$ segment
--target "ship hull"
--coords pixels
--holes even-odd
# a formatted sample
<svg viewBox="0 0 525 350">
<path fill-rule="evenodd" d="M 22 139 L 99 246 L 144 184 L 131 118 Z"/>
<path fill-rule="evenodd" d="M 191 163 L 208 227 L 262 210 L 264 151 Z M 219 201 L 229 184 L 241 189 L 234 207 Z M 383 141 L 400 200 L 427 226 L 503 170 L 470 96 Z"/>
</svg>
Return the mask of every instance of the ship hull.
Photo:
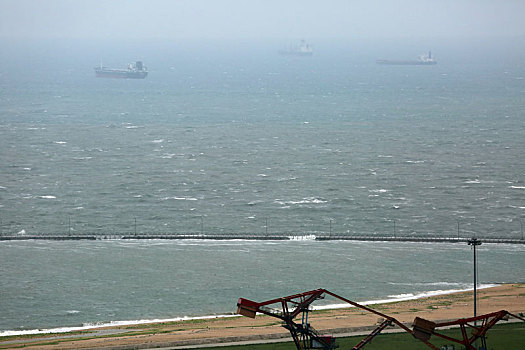
<svg viewBox="0 0 525 350">
<path fill-rule="evenodd" d="M 119 69 L 104 67 L 102 65 L 94 68 L 96 77 L 101 78 L 129 79 L 143 79 L 147 77 L 148 72 L 142 61 L 136 61 L 133 65 L 133 63 L 129 64 L 127 69 Z"/>
<path fill-rule="evenodd" d="M 96 77 L 101 78 L 127 79 L 145 79 L 148 73 L 145 71 L 135 71 L 117 70 L 99 69 L 95 69 Z"/>
<path fill-rule="evenodd" d="M 377 64 L 388 65 L 435 65 L 438 63 L 435 61 L 404 61 L 386 60 L 377 60 L 376 62 Z"/>
<path fill-rule="evenodd" d="M 313 54 L 313 52 L 309 51 L 305 52 L 297 51 L 279 51 L 279 54 L 283 56 L 312 56 Z"/>
</svg>

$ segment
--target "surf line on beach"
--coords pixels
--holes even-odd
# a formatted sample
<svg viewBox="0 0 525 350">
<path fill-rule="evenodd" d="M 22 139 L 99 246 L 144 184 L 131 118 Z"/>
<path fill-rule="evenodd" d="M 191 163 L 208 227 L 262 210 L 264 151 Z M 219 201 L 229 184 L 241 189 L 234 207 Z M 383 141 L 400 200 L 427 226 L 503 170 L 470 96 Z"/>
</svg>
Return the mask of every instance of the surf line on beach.
<svg viewBox="0 0 525 350">
<path fill-rule="evenodd" d="M 81 326 L 68 326 L 45 329 L 19 330 L 12 330 L 0 331 L 0 337 L 8 336 L 25 335 L 65 333 L 86 330 L 108 327 L 114 327 L 134 325 L 172 322 L 226 318 L 241 317 L 240 315 L 234 314 L 217 314 L 219 315 L 195 316 L 191 317 L 187 316 L 165 319 L 149 319 L 121 321 L 114 321 L 95 323 L 86 323 Z M 420 299 L 437 296 L 464 292 L 473 291 L 473 288 L 442 290 L 428 291 L 414 294 L 410 293 L 389 296 L 385 299 L 382 299 L 358 302 L 363 305 L 369 305 L 390 303 L 404 301 Z M 326 305 L 314 306 L 312 310 L 323 310 L 349 308 L 355 307 L 348 304 L 328 304 Z M 477 290 L 500 286 L 498 284 L 483 284 L 477 286 Z"/>
</svg>

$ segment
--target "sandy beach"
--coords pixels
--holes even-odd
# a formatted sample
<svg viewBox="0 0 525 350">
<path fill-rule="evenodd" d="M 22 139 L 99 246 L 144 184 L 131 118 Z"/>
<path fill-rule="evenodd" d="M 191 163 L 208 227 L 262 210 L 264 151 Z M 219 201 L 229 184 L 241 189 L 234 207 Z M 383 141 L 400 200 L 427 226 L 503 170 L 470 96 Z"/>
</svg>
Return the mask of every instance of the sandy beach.
<svg viewBox="0 0 525 350">
<path fill-rule="evenodd" d="M 254 319 L 243 317 L 234 317 L 187 321 L 145 324 L 132 326 L 110 327 L 91 330 L 84 334 L 56 335 L 36 335 L 19 339 L 13 338 L 0 339 L 0 349 L 18 348 L 22 346 L 34 349 L 141 349 L 162 347 L 169 348 L 205 345 L 211 346 L 226 343 L 246 341 L 266 341 L 270 339 L 284 339 L 289 337 L 288 331 L 281 327 L 278 319 L 265 316 L 258 316 Z M 434 296 L 420 299 L 374 305 L 373 308 L 404 323 L 410 324 L 416 316 L 435 321 L 471 317 L 473 313 L 473 291 Z M 368 313 L 356 308 L 339 309 L 310 312 L 310 324 L 322 333 L 338 335 L 337 334 L 365 333 L 379 321 L 377 315 Z M 508 284 L 489 288 L 478 290 L 478 315 L 503 310 L 516 314 L 525 313 L 525 284 Z M 343 296 L 351 300 L 353 296 Z"/>
</svg>

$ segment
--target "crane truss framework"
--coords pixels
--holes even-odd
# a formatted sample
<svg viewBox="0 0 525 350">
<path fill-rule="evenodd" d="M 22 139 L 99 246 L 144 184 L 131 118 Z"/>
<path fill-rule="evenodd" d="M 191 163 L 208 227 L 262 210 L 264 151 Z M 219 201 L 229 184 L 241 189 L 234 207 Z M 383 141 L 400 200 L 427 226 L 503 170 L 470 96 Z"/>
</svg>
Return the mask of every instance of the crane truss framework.
<svg viewBox="0 0 525 350">
<path fill-rule="evenodd" d="M 416 317 L 413 323 L 413 331 L 397 319 L 323 289 L 314 290 L 261 302 L 257 302 L 239 297 L 237 313 L 254 319 L 258 313 L 278 318 L 284 322 L 283 327 L 289 330 L 297 350 L 320 349 L 328 350 L 337 348 L 334 336 L 321 335 L 308 323 L 308 313 L 311 305 L 315 300 L 323 299 L 326 294 L 353 306 L 377 315 L 385 320 L 355 346 L 351 350 L 357 350 L 362 348 L 367 344 L 386 327 L 396 325 L 434 350 L 440 350 L 428 341 L 432 335 L 464 345 L 467 350 L 476 350 L 472 345 L 478 338 L 483 340 L 487 331 L 499 321 L 512 316 L 525 322 L 525 319 L 512 314 L 504 310 L 471 318 L 459 319 L 454 321 L 437 323 Z M 439 327 L 459 326 L 462 334 L 462 339 L 455 339 L 438 332 Z M 293 321 L 301 313 L 302 318 L 300 323 Z M 481 321 L 481 326 L 475 326 L 477 321 Z M 471 329 L 471 335 L 467 335 L 467 329 Z"/>
<path fill-rule="evenodd" d="M 512 314 L 505 310 L 501 310 L 496 312 L 486 314 L 475 317 L 458 319 L 453 321 L 443 322 L 434 322 L 416 317 L 413 323 L 413 336 L 418 339 L 428 341 L 432 335 L 463 345 L 468 350 L 476 350 L 474 343 L 479 339 L 486 349 L 485 338 L 487 331 L 501 320 L 507 320 L 512 317 L 525 321 L 522 317 Z M 448 328 L 454 326 L 459 327 L 461 335 L 460 339 L 454 338 L 439 332 L 437 328 Z M 478 320 L 481 324 L 477 325 Z"/>
</svg>

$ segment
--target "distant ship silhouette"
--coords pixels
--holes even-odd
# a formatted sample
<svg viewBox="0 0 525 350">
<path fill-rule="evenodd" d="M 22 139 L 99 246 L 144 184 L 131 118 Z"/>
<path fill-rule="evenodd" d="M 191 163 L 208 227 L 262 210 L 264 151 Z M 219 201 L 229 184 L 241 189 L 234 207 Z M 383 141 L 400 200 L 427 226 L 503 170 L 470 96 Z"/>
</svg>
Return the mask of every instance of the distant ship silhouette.
<svg viewBox="0 0 525 350">
<path fill-rule="evenodd" d="M 394 65 L 436 65 L 437 61 L 433 58 L 431 53 L 429 50 L 428 55 L 422 55 L 416 60 L 389 60 L 381 59 L 376 61 L 377 64 Z"/>
</svg>

